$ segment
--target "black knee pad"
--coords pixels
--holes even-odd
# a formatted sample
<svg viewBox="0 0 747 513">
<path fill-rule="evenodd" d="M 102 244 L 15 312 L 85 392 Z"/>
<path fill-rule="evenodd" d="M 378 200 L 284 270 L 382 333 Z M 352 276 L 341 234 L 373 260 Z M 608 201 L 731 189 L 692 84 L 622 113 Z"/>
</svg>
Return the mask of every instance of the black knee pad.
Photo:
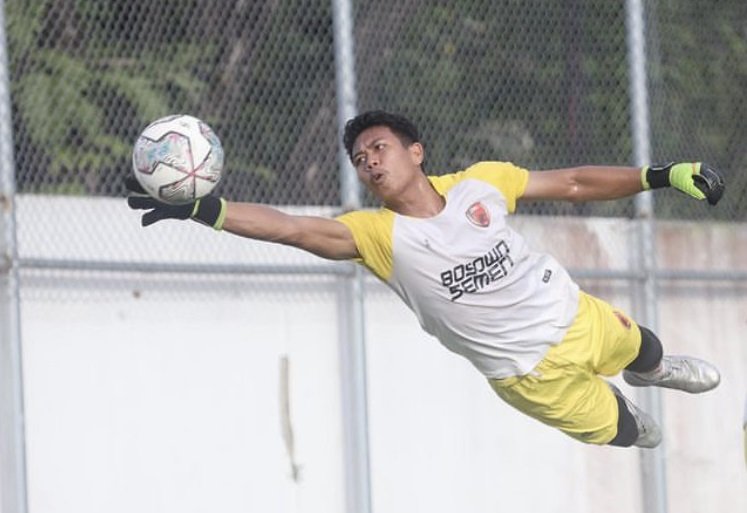
<svg viewBox="0 0 747 513">
<path fill-rule="evenodd" d="M 656 335 L 652 331 L 645 327 L 639 326 L 641 333 L 641 345 L 638 356 L 625 369 L 635 372 L 646 372 L 654 369 L 658 365 L 662 358 L 663 354 L 663 348 L 661 343 Z"/>
<path fill-rule="evenodd" d="M 622 398 L 615 394 L 618 406 L 619 416 L 617 426 L 617 434 L 613 440 L 608 443 L 611 445 L 621 447 L 630 447 L 635 443 L 639 435 L 637 425 L 635 419 L 625 404 L 625 402 Z"/>
</svg>

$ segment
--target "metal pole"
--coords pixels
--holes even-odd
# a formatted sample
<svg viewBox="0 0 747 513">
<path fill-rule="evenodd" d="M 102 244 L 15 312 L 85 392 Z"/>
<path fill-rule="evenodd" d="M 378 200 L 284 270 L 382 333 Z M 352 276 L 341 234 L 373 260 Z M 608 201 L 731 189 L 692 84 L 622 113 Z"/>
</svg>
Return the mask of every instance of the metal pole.
<svg viewBox="0 0 747 513">
<path fill-rule="evenodd" d="M 645 31 L 642 0 L 626 0 L 628 57 L 630 70 L 633 148 L 635 165 L 642 166 L 650 162 L 650 133 L 646 74 Z M 645 277 L 640 290 L 641 302 L 637 316 L 640 323 L 657 332 L 658 326 L 658 315 L 656 303 L 656 251 L 653 195 L 649 191 L 636 196 L 635 206 L 639 229 L 638 250 L 641 259 L 640 263 Z M 643 510 L 649 513 L 667 513 L 666 478 L 666 470 L 664 458 L 664 443 L 655 449 L 641 451 L 642 494 Z M 655 420 L 661 424 L 663 417 L 660 391 L 654 388 L 643 388 L 638 396 L 641 407 L 652 415 Z"/>
<path fill-rule="evenodd" d="M 5 513 L 26 513 L 27 507 L 23 397 L 20 331 L 20 308 L 15 216 L 15 178 L 6 35 L 5 6 L 4 1 L 0 5 L 0 512 Z"/>
<path fill-rule="evenodd" d="M 18 257 L 18 267 L 27 270 L 37 270 L 72 271 L 83 269 L 93 272 L 112 273 L 164 274 L 197 275 L 202 276 L 209 275 L 272 275 L 285 274 L 314 276 L 319 275 L 353 276 L 358 266 L 350 262 L 337 262 L 306 264 L 290 264 L 284 265 L 272 264 L 232 263 L 178 263 L 172 262 L 104 260 L 53 258 L 26 258 Z M 655 274 L 658 281 L 669 280 L 692 282 L 706 281 L 712 283 L 720 281 L 731 283 L 747 280 L 747 271 L 736 270 L 668 269 L 657 269 Z M 593 269 L 567 268 L 574 280 L 588 279 L 603 280 L 643 281 L 648 277 L 642 270 L 632 269 Z"/>
<path fill-rule="evenodd" d="M 356 266 L 354 276 L 342 278 L 340 300 L 340 340 L 344 434 L 344 447 L 346 486 L 346 510 L 350 513 L 370 513 L 371 507 L 369 443 L 368 432 L 366 359 L 365 349 L 363 276 L 360 267 Z M 352 7 L 350 0 L 332 0 L 333 15 L 338 123 L 338 140 L 342 139 L 345 123 L 357 113 Z M 340 144 L 338 154 L 341 189 L 341 201 L 344 211 L 361 208 L 360 184 L 344 148 Z"/>
<path fill-rule="evenodd" d="M 352 9 L 350 0 L 333 0 L 334 42 L 336 77 L 338 133 L 338 141 L 341 140 L 346 122 L 357 114 L 357 101 L 356 84 Z M 360 208 L 361 200 L 360 183 L 344 148 L 340 143 L 338 153 L 338 161 L 340 172 L 342 210 L 350 210 Z"/>
</svg>

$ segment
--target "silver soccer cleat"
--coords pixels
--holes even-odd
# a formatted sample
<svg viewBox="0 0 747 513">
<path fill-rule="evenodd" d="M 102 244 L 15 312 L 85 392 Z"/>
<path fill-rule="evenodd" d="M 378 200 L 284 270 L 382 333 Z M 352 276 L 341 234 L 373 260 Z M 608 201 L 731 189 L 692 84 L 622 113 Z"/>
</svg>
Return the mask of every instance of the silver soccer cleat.
<svg viewBox="0 0 747 513">
<path fill-rule="evenodd" d="M 715 388 L 720 383 L 720 375 L 716 367 L 705 361 L 695 358 L 684 356 L 667 355 L 663 357 L 660 366 L 656 370 L 644 373 L 623 370 L 623 379 L 631 386 L 655 386 L 681 390 L 691 393 L 701 393 Z"/>
<path fill-rule="evenodd" d="M 641 410 L 626 397 L 622 393 L 618 387 L 611 383 L 608 383 L 614 394 L 622 399 L 625 403 L 627 408 L 635 420 L 638 432 L 638 437 L 633 445 L 643 448 L 655 448 L 662 442 L 662 433 L 660 428 L 654 419 L 642 410 Z"/>
</svg>

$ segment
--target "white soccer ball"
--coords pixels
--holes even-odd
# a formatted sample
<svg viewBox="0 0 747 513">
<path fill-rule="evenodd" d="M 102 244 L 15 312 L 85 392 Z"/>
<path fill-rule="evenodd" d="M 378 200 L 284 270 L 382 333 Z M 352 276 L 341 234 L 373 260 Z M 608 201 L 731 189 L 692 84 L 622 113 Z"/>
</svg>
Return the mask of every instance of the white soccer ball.
<svg viewBox="0 0 747 513">
<path fill-rule="evenodd" d="M 185 204 L 196 200 L 210 193 L 220 181 L 224 163 L 224 153 L 219 139 L 208 125 L 199 119 L 188 115 L 172 115 L 154 121 L 145 128 L 136 141 L 133 151 L 133 168 L 136 179 L 149 195 L 158 200 L 170 204 Z"/>
</svg>

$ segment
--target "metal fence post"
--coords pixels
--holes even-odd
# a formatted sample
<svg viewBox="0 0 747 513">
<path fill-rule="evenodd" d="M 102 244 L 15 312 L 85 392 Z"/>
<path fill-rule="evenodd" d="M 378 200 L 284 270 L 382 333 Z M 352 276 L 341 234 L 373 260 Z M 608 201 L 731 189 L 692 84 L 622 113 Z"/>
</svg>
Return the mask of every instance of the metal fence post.
<svg viewBox="0 0 747 513">
<path fill-rule="evenodd" d="M 363 303 L 364 299 L 362 270 L 356 264 L 354 273 L 348 277 L 342 277 L 342 291 L 340 295 L 340 344 L 342 383 L 342 397 L 346 486 L 346 510 L 350 513 L 370 513 L 371 505 L 367 402 L 367 383 Z M 352 7 L 350 0 L 333 0 L 334 43 L 338 129 L 338 141 L 340 140 L 347 120 L 355 116 L 357 109 Z M 341 190 L 341 201 L 344 211 L 361 207 L 360 185 L 344 148 L 340 144 L 338 154 Z"/>
<path fill-rule="evenodd" d="M 630 72 L 632 131 L 635 165 L 642 166 L 650 162 L 650 132 L 646 75 L 645 30 L 642 0 L 626 0 L 628 57 Z M 637 313 L 637 317 L 640 323 L 657 332 L 658 325 L 656 298 L 657 293 L 655 224 L 654 215 L 654 202 L 651 191 L 636 196 L 635 206 L 638 230 L 638 256 L 643 278 L 638 297 L 640 301 Z M 664 459 L 664 444 L 652 450 L 641 451 L 641 476 L 643 511 L 650 513 L 667 513 L 666 470 Z M 661 424 L 663 416 L 660 391 L 653 388 L 644 388 L 638 396 L 641 407 L 648 412 Z"/>
<path fill-rule="evenodd" d="M 20 332 L 20 308 L 15 216 L 15 177 L 6 36 L 5 3 L 0 4 L 0 513 L 25 513 L 27 509 L 23 395 Z"/>
</svg>

